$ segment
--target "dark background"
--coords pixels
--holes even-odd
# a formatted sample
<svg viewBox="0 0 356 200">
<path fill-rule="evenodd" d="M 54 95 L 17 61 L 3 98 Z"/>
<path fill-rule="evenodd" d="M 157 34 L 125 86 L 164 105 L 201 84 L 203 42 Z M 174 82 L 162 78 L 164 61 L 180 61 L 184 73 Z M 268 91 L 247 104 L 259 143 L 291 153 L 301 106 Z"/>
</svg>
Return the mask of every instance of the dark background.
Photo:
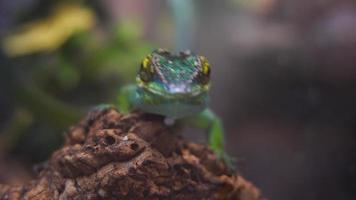
<svg viewBox="0 0 356 200">
<path fill-rule="evenodd" d="M 193 2 L 194 9 L 192 37 L 190 46 L 192 50 L 207 57 L 212 65 L 212 77 L 211 106 L 222 118 L 225 124 L 228 152 L 238 158 L 237 166 L 241 174 L 260 188 L 266 198 L 275 200 L 296 199 L 356 199 L 356 138 L 355 134 L 356 100 L 356 2 L 349 0 L 320 0 L 316 1 L 298 0 L 227 0 L 223 1 L 199 0 Z M 176 30 L 168 1 L 158 0 L 108 0 L 104 1 L 63 1 L 88 7 L 95 13 L 96 23 L 90 28 L 73 34 L 54 50 L 34 51 L 25 55 L 11 56 L 2 47 L 0 62 L 0 125 L 1 129 L 0 168 L 0 181 L 14 183 L 31 177 L 31 166 L 42 161 L 61 144 L 63 132 L 92 106 L 104 102 L 115 102 L 116 94 L 120 86 L 131 80 L 141 58 L 157 47 L 174 48 Z M 0 26 L 2 42 L 25 24 L 37 19 L 44 19 L 51 15 L 58 1 L 24 0 L 0 1 Z M 8 169 L 16 173 L 12 176 Z"/>
</svg>

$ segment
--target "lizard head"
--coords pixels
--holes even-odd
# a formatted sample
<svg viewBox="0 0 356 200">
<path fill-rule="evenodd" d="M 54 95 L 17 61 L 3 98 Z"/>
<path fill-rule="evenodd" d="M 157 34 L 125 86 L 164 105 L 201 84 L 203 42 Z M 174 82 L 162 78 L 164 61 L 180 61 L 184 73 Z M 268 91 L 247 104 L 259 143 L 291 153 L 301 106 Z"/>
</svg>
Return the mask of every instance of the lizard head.
<svg viewBox="0 0 356 200">
<path fill-rule="evenodd" d="M 157 49 L 143 59 L 141 66 L 136 79 L 138 86 L 149 92 L 159 96 L 174 98 L 188 98 L 198 96 L 208 91 L 210 84 L 210 65 L 205 57 L 193 54 L 188 51 L 182 52 L 178 54 L 173 54 L 163 49 Z"/>
<path fill-rule="evenodd" d="M 136 93 L 135 100 L 136 107 L 147 112 L 168 116 L 174 118 L 178 118 L 197 113 L 205 109 L 207 102 L 207 94 L 210 84 L 210 65 L 205 57 L 193 54 L 188 51 L 182 52 L 178 54 L 173 54 L 163 49 L 157 49 L 143 59 L 141 66 L 136 79 L 138 88 Z"/>
</svg>

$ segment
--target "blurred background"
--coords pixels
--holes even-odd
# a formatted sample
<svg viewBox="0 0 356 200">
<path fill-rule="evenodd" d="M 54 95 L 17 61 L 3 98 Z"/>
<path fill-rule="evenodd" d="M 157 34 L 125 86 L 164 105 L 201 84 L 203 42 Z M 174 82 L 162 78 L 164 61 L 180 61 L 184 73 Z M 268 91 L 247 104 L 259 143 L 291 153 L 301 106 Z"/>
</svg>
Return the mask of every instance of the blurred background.
<svg viewBox="0 0 356 200">
<path fill-rule="evenodd" d="M 356 123 L 356 2 L 351 0 L 197 0 L 101 0 L 0 0 L 0 183 L 18 183 L 33 176 L 32 166 L 44 161 L 63 141 L 62 133 L 72 124 L 76 123 L 91 107 L 101 103 L 115 103 L 117 92 L 121 86 L 133 80 L 141 59 L 155 48 L 162 47 L 174 50 L 190 49 L 209 58 L 212 68 L 211 107 L 222 117 L 225 124 L 228 152 L 238 158 L 237 165 L 240 173 L 260 188 L 267 199 L 275 200 L 298 199 L 312 200 L 319 199 L 356 199 Z"/>
</svg>

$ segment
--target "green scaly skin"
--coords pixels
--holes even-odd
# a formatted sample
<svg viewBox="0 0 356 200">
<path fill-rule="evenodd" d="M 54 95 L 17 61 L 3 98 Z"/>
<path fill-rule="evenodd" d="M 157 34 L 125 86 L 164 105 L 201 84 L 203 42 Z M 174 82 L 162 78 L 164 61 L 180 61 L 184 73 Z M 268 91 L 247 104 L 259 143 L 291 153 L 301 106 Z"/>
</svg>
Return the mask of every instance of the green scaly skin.
<svg viewBox="0 0 356 200">
<path fill-rule="evenodd" d="M 220 120 L 208 107 L 208 93 L 210 86 L 210 65 L 205 57 L 193 54 L 188 51 L 173 54 L 163 49 L 159 49 L 154 51 L 145 58 L 143 60 L 136 79 L 136 85 L 129 85 L 121 89 L 118 99 L 118 105 L 121 112 L 127 113 L 134 109 L 138 109 L 145 112 L 161 115 L 175 120 L 182 119 L 186 122 L 203 129 L 207 130 L 209 145 L 219 158 L 223 159 L 231 168 L 232 164 L 232 159 L 224 153 L 224 140 L 222 124 Z"/>
</svg>

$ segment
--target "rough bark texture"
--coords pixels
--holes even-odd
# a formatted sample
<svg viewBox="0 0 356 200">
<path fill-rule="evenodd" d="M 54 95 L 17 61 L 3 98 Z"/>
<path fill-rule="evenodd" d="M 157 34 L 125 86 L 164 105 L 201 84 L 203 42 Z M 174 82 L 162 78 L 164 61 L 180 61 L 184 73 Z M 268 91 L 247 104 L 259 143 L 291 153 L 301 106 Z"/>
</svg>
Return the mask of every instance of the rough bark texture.
<svg viewBox="0 0 356 200">
<path fill-rule="evenodd" d="M 172 130 L 164 125 L 160 117 L 135 113 L 128 115 L 123 115 L 112 108 L 92 112 L 78 124 L 70 128 L 66 136 L 66 142 L 64 146 L 55 152 L 40 172 L 37 179 L 23 185 L 17 186 L 0 185 L 0 199 L 34 199 L 39 200 L 58 199 L 62 200 L 69 199 L 176 199 L 223 199 L 256 200 L 262 199 L 259 191 L 253 185 L 236 174 L 229 171 L 214 155 L 209 149 L 202 145 L 189 142 L 172 133 Z"/>
</svg>

